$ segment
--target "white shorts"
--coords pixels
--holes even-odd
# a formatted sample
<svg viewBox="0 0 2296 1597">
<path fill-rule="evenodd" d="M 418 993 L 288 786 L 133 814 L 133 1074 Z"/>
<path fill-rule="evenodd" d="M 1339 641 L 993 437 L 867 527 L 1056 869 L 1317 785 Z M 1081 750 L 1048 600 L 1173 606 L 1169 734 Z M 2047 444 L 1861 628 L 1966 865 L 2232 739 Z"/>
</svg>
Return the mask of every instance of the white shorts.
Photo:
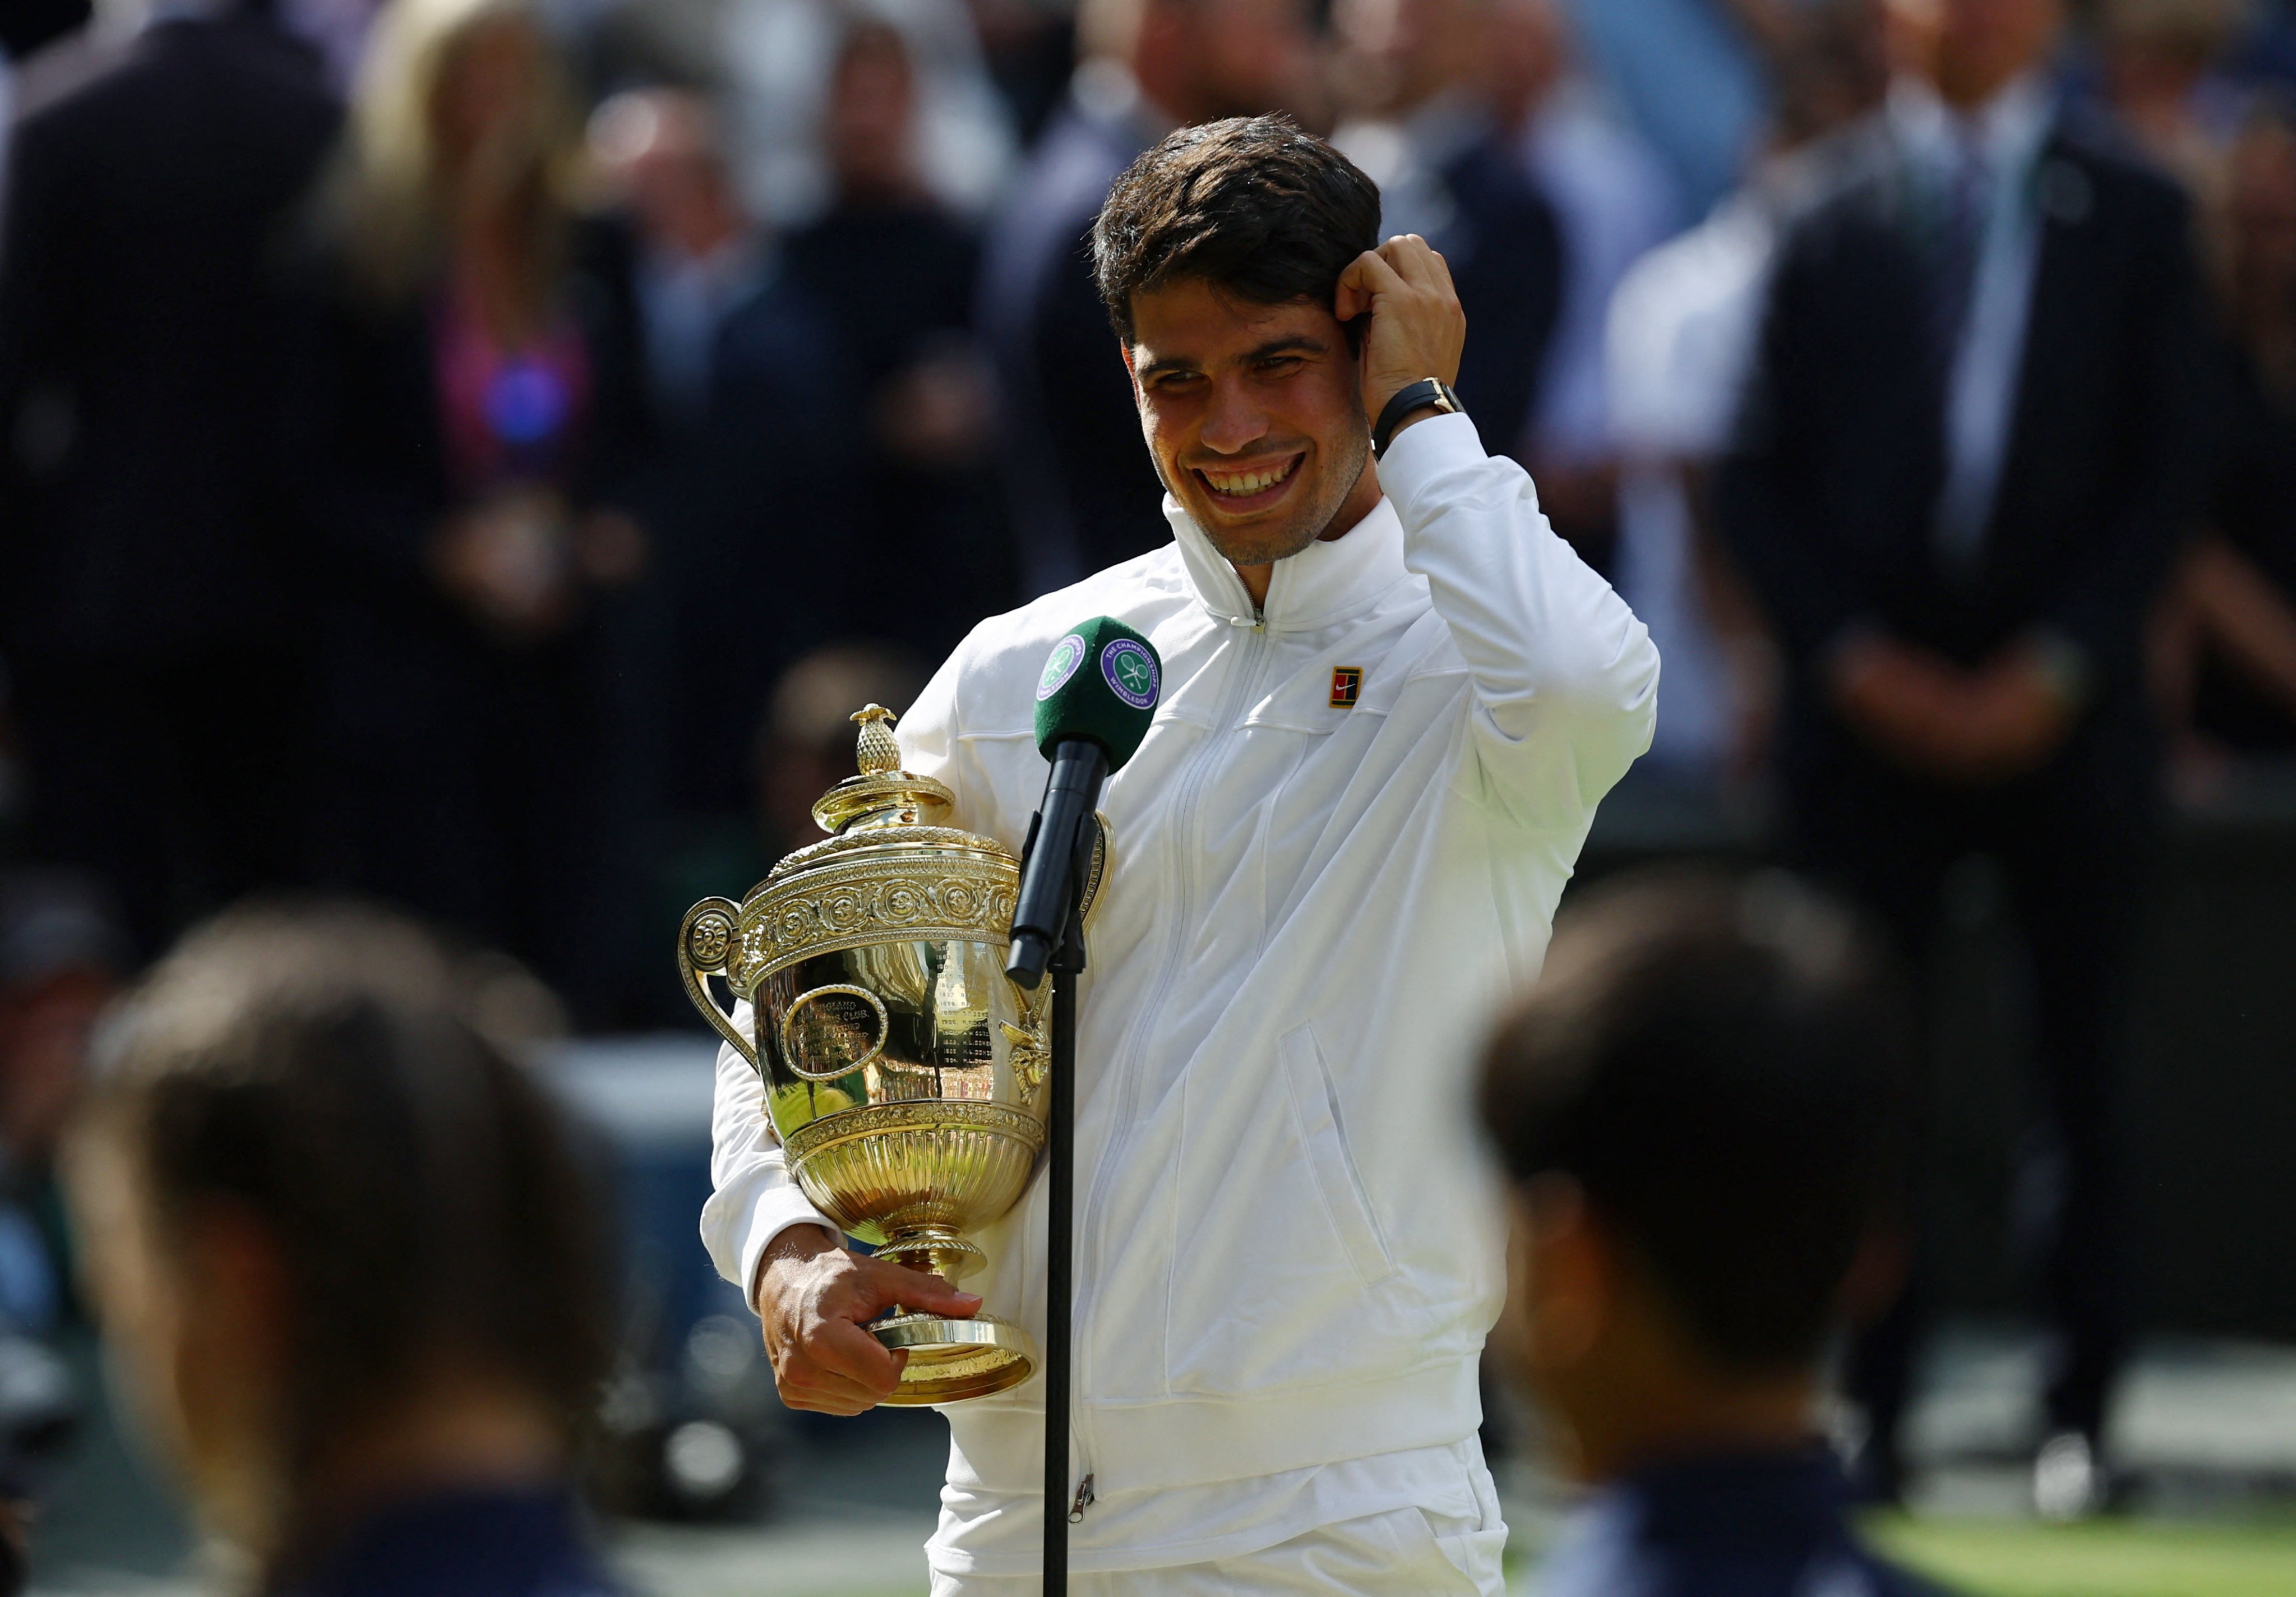
<svg viewBox="0 0 2296 1597">
<path fill-rule="evenodd" d="M 1209 1562 L 1118 1573 L 1070 1575 L 1071 1597 L 1258 1597 L 1261 1593 L 1327 1597 L 1505 1597 L 1502 1560 L 1506 1531 L 1495 1511 L 1472 1522 L 1407 1507 L 1324 1527 L 1268 1549 Z M 931 1578 L 931 1597 L 1037 1597 L 1041 1577 L 936 1574 Z"/>
</svg>

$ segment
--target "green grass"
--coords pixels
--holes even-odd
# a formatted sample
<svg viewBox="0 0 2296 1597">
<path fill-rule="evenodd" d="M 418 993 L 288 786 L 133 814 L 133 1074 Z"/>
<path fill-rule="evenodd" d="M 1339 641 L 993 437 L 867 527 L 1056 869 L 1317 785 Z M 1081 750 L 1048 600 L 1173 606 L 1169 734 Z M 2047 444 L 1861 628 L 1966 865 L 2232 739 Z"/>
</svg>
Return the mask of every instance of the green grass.
<svg viewBox="0 0 2296 1597">
<path fill-rule="evenodd" d="M 2053 1526 L 2027 1521 L 1888 1517 L 1870 1522 L 1874 1541 L 1904 1563 L 1973 1597 L 2296 1597 L 2296 1522 L 2170 1523 L 2126 1520 Z"/>
</svg>

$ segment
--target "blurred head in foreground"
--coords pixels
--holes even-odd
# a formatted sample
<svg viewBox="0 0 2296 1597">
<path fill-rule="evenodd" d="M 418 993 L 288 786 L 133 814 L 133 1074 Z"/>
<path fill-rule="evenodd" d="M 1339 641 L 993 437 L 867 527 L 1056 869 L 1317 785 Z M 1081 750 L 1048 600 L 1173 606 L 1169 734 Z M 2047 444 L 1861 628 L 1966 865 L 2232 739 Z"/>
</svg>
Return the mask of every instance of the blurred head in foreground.
<svg viewBox="0 0 2296 1597">
<path fill-rule="evenodd" d="M 1893 1211 L 1907 1069 L 1907 1019 L 1876 952 L 1847 913 L 1782 876 L 1732 879 L 1665 873 L 1596 888 L 1560 920 L 1540 983 L 1496 1035 L 1481 1083 L 1480 1113 L 1509 1177 L 1513 1224 L 1510 1302 L 1498 1342 L 1558 1429 L 1573 1473 L 1595 1483 L 1680 1457 L 1800 1448 L 1814 1436 L 1822 1355 L 1881 1272 L 1877 1240 Z"/>
<path fill-rule="evenodd" d="M 609 1352 L 609 1261 L 595 1192 L 556 1109 L 480 1020 L 482 981 L 411 924 L 373 910 L 341 907 L 237 910 L 194 932 L 126 998 L 107 1024 L 92 1082 L 65 1142 L 66 1183 L 94 1298 L 115 1364 L 146 1429 L 212 1530 L 251 1556 L 270 1589 L 324 1566 L 372 1516 L 406 1503 L 462 1491 L 545 1490 L 559 1483 Z"/>
</svg>

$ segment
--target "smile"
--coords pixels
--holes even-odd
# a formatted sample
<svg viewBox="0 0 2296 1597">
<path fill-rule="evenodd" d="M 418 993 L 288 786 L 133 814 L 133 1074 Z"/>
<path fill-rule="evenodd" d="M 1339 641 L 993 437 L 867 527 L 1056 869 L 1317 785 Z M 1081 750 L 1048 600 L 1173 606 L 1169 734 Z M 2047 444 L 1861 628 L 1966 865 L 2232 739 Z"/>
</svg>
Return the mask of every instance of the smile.
<svg viewBox="0 0 2296 1597">
<path fill-rule="evenodd" d="M 1279 497 L 1304 458 L 1304 453 L 1292 455 L 1280 463 L 1243 470 L 1222 470 L 1202 467 L 1193 468 L 1194 473 L 1218 500 L 1237 508 L 1256 508 L 1254 502 Z"/>
</svg>

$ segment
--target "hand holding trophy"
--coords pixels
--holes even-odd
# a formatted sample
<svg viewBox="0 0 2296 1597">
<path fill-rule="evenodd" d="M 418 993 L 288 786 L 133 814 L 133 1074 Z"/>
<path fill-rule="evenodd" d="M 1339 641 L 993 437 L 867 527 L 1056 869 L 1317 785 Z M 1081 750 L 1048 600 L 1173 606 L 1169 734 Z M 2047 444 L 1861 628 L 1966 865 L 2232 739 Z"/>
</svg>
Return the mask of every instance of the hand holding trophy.
<svg viewBox="0 0 2296 1597">
<path fill-rule="evenodd" d="M 742 902 L 705 898 L 685 914 L 677 955 L 689 998 L 765 1077 L 767 1105 L 798 1185 L 823 1215 L 889 1259 L 960 1282 L 983 1258 L 965 1233 L 1003 1216 L 1024 1191 L 1045 1143 L 1047 1093 L 1044 998 L 1020 989 L 1003 974 L 1020 876 L 1019 860 L 995 840 L 941 824 L 955 799 L 943 783 L 902 771 L 890 710 L 873 705 L 859 712 L 859 774 L 833 787 L 813 808 L 829 839 L 789 855 Z M 1039 1359 L 1021 1328 L 986 1314 L 970 1319 L 907 1313 L 870 1325 L 881 1342 L 911 1355 L 890 1405 L 941 1405 L 1003 1391 L 1029 1378 Z M 704 986 L 715 974 L 749 1007 L 746 1032 Z"/>
</svg>

